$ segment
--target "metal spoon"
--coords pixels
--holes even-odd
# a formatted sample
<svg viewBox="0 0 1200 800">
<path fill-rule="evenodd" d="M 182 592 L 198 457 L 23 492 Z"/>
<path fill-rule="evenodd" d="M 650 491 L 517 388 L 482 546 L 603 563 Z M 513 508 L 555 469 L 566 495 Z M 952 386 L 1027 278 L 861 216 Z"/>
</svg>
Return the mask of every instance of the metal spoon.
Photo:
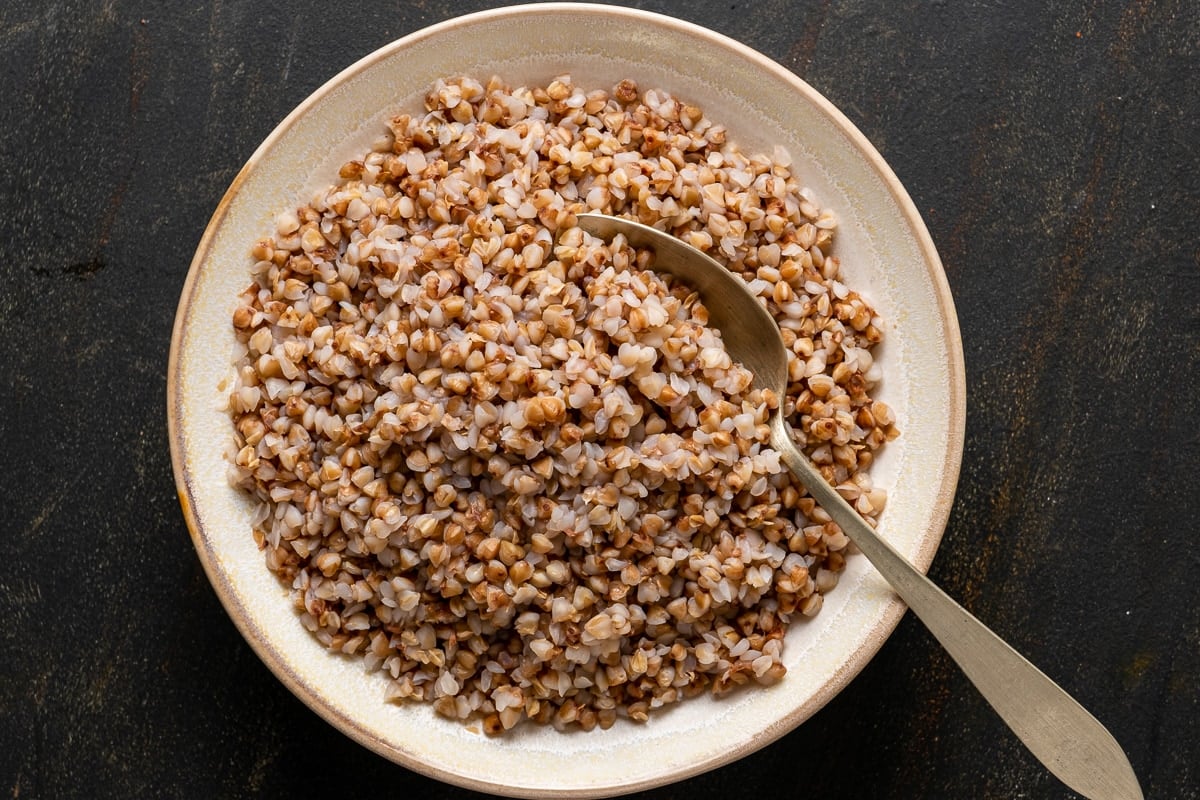
<svg viewBox="0 0 1200 800">
<path fill-rule="evenodd" d="M 779 407 L 770 418 L 771 444 L 781 455 L 781 460 L 863 553 L 940 642 L 971 681 L 1027 747 L 1062 783 L 1091 800 L 1142 800 L 1143 794 L 1127 757 L 1110 733 L 1071 696 L 935 585 L 881 538 L 821 475 L 811 461 L 797 448 Z M 708 310 L 710 324 L 720 330 L 729 355 L 752 372 L 756 386 L 784 396 L 787 386 L 787 353 L 776 322 L 741 279 L 706 255 L 666 233 L 632 221 L 599 214 L 581 214 L 577 224 L 586 232 L 607 239 L 622 233 L 631 245 L 655 250 L 654 270 L 673 275 L 695 288 Z"/>
</svg>

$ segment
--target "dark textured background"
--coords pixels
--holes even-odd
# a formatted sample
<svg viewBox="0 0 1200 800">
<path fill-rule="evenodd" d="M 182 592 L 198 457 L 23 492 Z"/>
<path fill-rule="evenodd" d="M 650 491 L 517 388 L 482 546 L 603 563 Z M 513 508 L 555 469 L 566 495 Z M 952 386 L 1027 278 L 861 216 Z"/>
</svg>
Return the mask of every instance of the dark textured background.
<svg viewBox="0 0 1200 800">
<path fill-rule="evenodd" d="M 963 473 L 952 518 L 931 575 L 1098 714 L 1126 748 L 1149 798 L 1200 798 L 1200 616 L 1197 463 L 1200 451 L 1200 12 L 1194 2 L 942 2 L 662 2 L 632 4 L 686 18 L 742 40 L 804 77 L 840 107 L 880 149 L 914 198 L 940 250 L 957 303 L 968 369 L 969 417 Z M 0 2 L 0 443 L 0 797 L 134 797 L 474 796 L 398 768 L 347 740 L 288 693 L 240 638 L 201 571 L 176 502 L 165 427 L 165 371 L 174 311 L 194 248 L 221 194 L 255 147 L 293 107 L 334 73 L 392 39 L 486 2 L 105 2 Z M 1061 798 L 1072 797 L 1023 750 L 914 619 L 907 617 L 877 657 L 837 699 L 800 728 L 751 758 L 644 797 Z"/>
</svg>

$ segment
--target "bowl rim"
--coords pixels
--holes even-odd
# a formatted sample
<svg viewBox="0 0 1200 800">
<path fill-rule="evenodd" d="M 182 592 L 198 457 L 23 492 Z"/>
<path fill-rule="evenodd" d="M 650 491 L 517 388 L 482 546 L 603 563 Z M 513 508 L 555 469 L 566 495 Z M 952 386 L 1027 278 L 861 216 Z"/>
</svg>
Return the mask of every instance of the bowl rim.
<svg viewBox="0 0 1200 800">
<path fill-rule="evenodd" d="M 190 264 L 177 307 L 168 357 L 166 401 L 169 445 L 177 493 L 189 533 L 207 577 L 236 628 L 266 666 L 301 701 L 339 731 L 370 750 L 417 773 L 475 791 L 510 794 L 518 790 L 496 781 L 483 780 L 433 767 L 383 741 L 351 717 L 330 706 L 322 694 L 300 676 L 282 652 L 257 636 L 204 530 L 194 504 L 193 478 L 187 465 L 182 417 L 183 344 L 203 266 L 233 199 L 261 160 L 306 113 L 349 79 L 418 42 L 452 29 L 503 17 L 565 13 L 598 17 L 614 17 L 666 28 L 710 42 L 750 62 L 788 84 L 844 134 L 889 191 L 922 254 L 943 322 L 942 339 L 946 342 L 950 424 L 943 461 L 945 469 L 930 515 L 930 529 L 938 534 L 925 536 L 911 561 L 922 573 L 928 570 L 947 526 L 960 472 L 966 425 L 966 377 L 960 329 L 945 269 L 919 211 L 889 164 L 849 118 L 811 85 L 780 64 L 730 36 L 666 14 L 603 4 L 548 2 L 508 6 L 456 16 L 409 33 L 361 57 L 322 84 L 293 109 L 257 147 L 232 180 L 208 222 Z M 894 630 L 907 607 L 894 595 L 856 650 L 827 683 L 778 723 L 715 757 L 667 775 L 606 787 L 601 795 L 585 789 L 520 789 L 520 796 L 534 798 L 616 796 L 686 779 L 738 760 L 788 733 L 829 702 L 866 666 Z"/>
</svg>

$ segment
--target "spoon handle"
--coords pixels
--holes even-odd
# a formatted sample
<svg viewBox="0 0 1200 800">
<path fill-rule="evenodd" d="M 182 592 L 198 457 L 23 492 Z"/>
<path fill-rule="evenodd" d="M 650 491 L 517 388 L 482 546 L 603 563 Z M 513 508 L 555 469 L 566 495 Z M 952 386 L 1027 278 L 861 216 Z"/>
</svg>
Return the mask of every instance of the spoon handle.
<svg viewBox="0 0 1200 800">
<path fill-rule="evenodd" d="M 787 467 L 806 486 L 814 498 L 864 554 L 936 638 L 1026 747 L 1054 774 L 1068 786 L 1090 800 L 1142 800 L 1143 795 L 1131 765 L 1118 743 L 1102 724 L 1052 680 L 946 594 L 881 538 L 821 475 L 812 462 L 795 447 L 780 415 L 775 415 L 771 438 Z"/>
</svg>

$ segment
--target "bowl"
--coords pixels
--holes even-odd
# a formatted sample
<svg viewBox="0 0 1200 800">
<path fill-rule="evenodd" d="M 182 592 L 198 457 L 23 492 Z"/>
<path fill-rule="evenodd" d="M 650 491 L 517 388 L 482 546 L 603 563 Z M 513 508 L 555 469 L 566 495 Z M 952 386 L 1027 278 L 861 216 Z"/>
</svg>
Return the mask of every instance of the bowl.
<svg viewBox="0 0 1200 800">
<path fill-rule="evenodd" d="M 235 341 L 230 320 L 239 292 L 249 283 L 249 245 L 272 232 L 275 213 L 307 200 L 312 191 L 335 180 L 339 165 L 378 138 L 389 115 L 418 108 L 434 80 L 455 75 L 502 76 L 512 85 L 544 82 L 567 72 L 581 85 L 607 88 L 627 77 L 701 105 L 747 151 L 786 147 L 803 182 L 840 218 L 837 247 L 849 283 L 874 302 L 889 325 L 877 358 L 884 372 L 880 397 L 895 409 L 902 434 L 871 467 L 875 482 L 890 492 L 879 530 L 914 564 L 927 570 L 944 529 L 959 472 L 965 416 L 963 360 L 952 299 L 935 248 L 912 201 L 876 150 L 830 101 L 782 67 L 730 38 L 668 17 L 609 6 L 553 3 L 512 7 L 457 18 L 414 33 L 366 56 L 330 80 L 282 121 L 247 162 L 217 207 L 191 264 L 175 322 L 168 379 L 168 422 L 177 488 L 192 539 L 214 588 L 242 634 L 281 681 L 323 718 L 359 743 L 410 769 L 471 789 L 524 797 L 604 797 L 668 783 L 731 762 L 786 734 L 823 706 L 861 670 L 893 630 L 905 608 L 861 555 L 850 559 L 845 573 L 814 620 L 791 626 L 783 655 L 789 674 L 772 688 L 749 688 L 720 699 L 696 697 L 657 712 L 643 725 L 621 720 L 609 730 L 567 733 L 528 724 L 497 738 L 437 716 L 429 705 L 385 702 L 385 678 L 365 670 L 359 660 L 331 655 L 300 625 L 285 588 L 267 569 L 251 534 L 251 503 L 227 483 L 224 444 L 232 435 L 223 392 L 231 377 Z"/>
</svg>

